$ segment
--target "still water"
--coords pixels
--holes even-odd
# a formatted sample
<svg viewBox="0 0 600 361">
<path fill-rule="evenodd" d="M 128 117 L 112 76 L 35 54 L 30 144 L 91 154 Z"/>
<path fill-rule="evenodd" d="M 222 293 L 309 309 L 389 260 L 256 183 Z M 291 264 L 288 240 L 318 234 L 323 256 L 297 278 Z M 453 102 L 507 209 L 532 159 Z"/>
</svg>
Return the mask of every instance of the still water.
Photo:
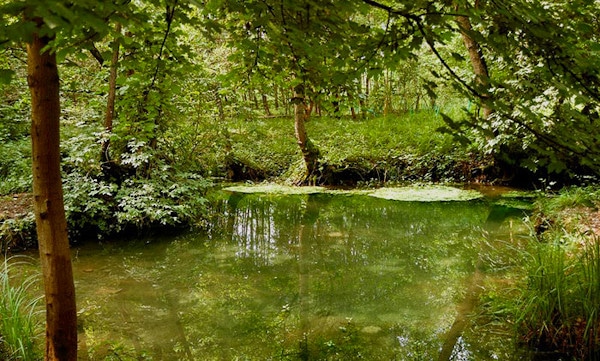
<svg viewBox="0 0 600 361">
<path fill-rule="evenodd" d="M 215 211 L 213 226 L 208 232 L 193 232 L 171 237 L 86 245 L 74 248 L 74 267 L 79 311 L 81 359 L 106 360 L 437 360 L 475 272 L 485 268 L 485 248 L 507 244 L 522 213 L 484 200 L 465 202 L 399 202 L 357 195 L 289 195 L 285 196 L 231 193 Z M 502 352 L 508 352 L 497 344 L 489 345 L 472 332 L 457 338 L 452 355 L 453 360 L 504 359 Z"/>
</svg>

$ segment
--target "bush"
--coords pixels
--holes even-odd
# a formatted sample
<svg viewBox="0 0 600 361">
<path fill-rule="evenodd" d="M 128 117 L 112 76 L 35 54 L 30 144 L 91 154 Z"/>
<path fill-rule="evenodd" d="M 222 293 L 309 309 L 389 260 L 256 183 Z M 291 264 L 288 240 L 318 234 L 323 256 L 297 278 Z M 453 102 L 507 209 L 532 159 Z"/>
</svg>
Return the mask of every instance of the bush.
<svg viewBox="0 0 600 361">
<path fill-rule="evenodd" d="M 211 185 L 210 181 L 196 175 L 183 173 L 174 175 L 164 172 L 161 177 L 145 179 L 126 179 L 120 185 L 75 172 L 67 174 L 64 181 L 65 207 L 70 232 L 78 237 L 91 231 L 96 232 L 98 238 L 126 231 L 135 230 L 139 231 L 156 227 L 177 227 L 202 223 L 206 207 L 204 195 L 207 188 Z"/>
</svg>

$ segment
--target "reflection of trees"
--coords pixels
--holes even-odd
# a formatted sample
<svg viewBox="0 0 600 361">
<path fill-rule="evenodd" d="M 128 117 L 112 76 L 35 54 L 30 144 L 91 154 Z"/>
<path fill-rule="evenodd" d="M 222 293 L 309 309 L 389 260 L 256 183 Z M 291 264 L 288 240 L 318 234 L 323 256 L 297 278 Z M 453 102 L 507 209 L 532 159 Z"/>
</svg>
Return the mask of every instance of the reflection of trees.
<svg viewBox="0 0 600 361">
<path fill-rule="evenodd" d="M 299 356 L 301 360 L 309 360 L 310 356 L 309 349 L 309 339 L 310 327 L 309 323 L 310 305 L 309 283 L 310 277 L 310 249 L 314 236 L 314 230 L 318 222 L 320 205 L 315 200 L 315 196 L 308 196 L 306 201 L 302 203 L 302 211 L 303 215 L 298 226 L 298 250 L 297 254 L 298 272 L 298 281 L 299 315 L 300 321 L 299 330 L 301 335 Z"/>
<path fill-rule="evenodd" d="M 134 251 L 125 268 L 130 284 L 119 282 L 121 291 L 109 296 L 126 306 L 132 321 L 152 318 L 149 328 L 161 329 L 170 339 L 161 344 L 163 355 L 176 355 L 179 359 L 192 357 L 201 358 L 230 359 L 243 356 L 249 359 L 261 359 L 258 355 L 273 355 L 284 349 L 304 359 L 313 358 L 326 341 L 333 340 L 335 344 L 359 342 L 378 360 L 382 351 L 387 356 L 399 351 L 389 344 L 378 349 L 371 345 L 383 341 L 399 345 L 393 335 L 402 335 L 416 325 L 427 342 L 435 342 L 434 332 L 460 286 L 461 275 L 472 270 L 472 261 L 476 252 L 470 242 L 481 234 L 478 228 L 485 220 L 487 208 L 484 204 L 414 204 L 354 196 L 346 197 L 323 195 L 277 197 L 261 195 L 245 195 L 228 200 L 220 211 L 224 219 L 217 223 L 223 230 L 215 230 L 207 237 L 191 234 L 171 243 L 144 245 L 144 256 Z M 156 335 L 150 330 L 138 332 L 142 349 L 148 346 Z M 374 326 L 388 332 L 364 335 L 361 330 L 366 326 Z M 132 326 L 149 325 L 147 320 Z M 342 327 L 353 332 L 340 333 Z M 350 356 L 355 348 L 346 350 Z M 129 328 L 126 324 L 113 326 Z"/>
<path fill-rule="evenodd" d="M 238 256 L 252 261 L 255 265 L 274 266 L 273 259 L 284 254 L 296 258 L 298 273 L 297 296 L 298 318 L 297 330 L 301 359 L 308 359 L 310 335 L 321 322 L 330 322 L 332 318 L 343 320 L 347 317 L 357 317 L 364 320 L 375 319 L 385 314 L 387 319 L 391 317 L 398 322 L 406 322 L 411 317 L 423 318 L 428 323 L 440 322 L 429 306 L 431 302 L 450 303 L 461 285 L 459 280 L 473 270 L 476 254 L 474 240 L 481 237 L 481 230 L 488 208 L 484 203 L 407 203 L 360 197 L 298 196 L 279 198 L 253 195 L 251 201 L 240 203 L 236 215 L 233 239 L 239 247 Z"/>
<path fill-rule="evenodd" d="M 227 224 L 231 241 L 236 243 L 239 249 L 237 257 L 246 258 L 259 265 L 267 266 L 273 264 L 274 257 L 282 253 L 294 256 L 295 238 L 296 238 L 295 229 L 303 217 L 302 196 L 269 197 L 257 195 L 246 195 L 244 198 L 235 202 L 236 209 L 231 208 Z"/>
</svg>

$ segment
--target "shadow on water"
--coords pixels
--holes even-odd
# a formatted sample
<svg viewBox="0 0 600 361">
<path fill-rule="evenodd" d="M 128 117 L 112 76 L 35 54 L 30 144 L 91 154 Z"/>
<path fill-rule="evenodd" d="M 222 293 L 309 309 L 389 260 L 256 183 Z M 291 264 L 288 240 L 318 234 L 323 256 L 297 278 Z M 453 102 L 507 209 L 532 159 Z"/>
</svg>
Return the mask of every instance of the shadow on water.
<svg viewBox="0 0 600 361">
<path fill-rule="evenodd" d="M 233 193 L 215 208 L 213 227 L 205 233 L 191 233 L 163 239 L 148 239 L 121 244 L 85 245 L 74 250 L 74 271 L 78 293 L 81 347 L 88 359 L 159 360 L 472 360 L 477 339 L 467 339 L 463 332 L 485 271 L 481 265 L 491 238 L 505 237 L 501 232 L 506 216 L 517 221 L 510 209 L 496 210 L 485 201 L 420 203 L 392 201 L 357 195 L 306 195 L 282 196 Z M 507 242 L 499 242 L 492 247 L 501 247 Z"/>
</svg>

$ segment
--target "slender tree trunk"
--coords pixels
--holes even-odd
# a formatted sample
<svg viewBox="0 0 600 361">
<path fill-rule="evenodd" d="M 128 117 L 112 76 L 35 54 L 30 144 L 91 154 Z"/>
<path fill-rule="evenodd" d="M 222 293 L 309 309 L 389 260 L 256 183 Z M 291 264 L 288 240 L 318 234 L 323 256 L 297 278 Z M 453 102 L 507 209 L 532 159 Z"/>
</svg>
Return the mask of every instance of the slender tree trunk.
<svg viewBox="0 0 600 361">
<path fill-rule="evenodd" d="M 279 110 L 279 95 L 278 86 L 276 85 L 275 84 L 273 89 L 274 91 L 274 105 L 276 110 Z"/>
<path fill-rule="evenodd" d="M 391 76 L 389 71 L 386 71 L 384 75 L 384 103 L 383 110 L 384 116 L 386 116 L 393 112 L 391 95 L 392 93 L 392 85 Z"/>
<path fill-rule="evenodd" d="M 295 132 L 297 143 L 302 153 L 306 169 L 304 182 L 311 177 L 316 175 L 319 155 L 317 150 L 308 137 L 305 126 L 306 116 L 307 115 L 304 94 L 304 85 L 299 85 L 294 88 L 294 108 Z"/>
<path fill-rule="evenodd" d="M 268 100 L 266 94 L 262 93 L 261 96 L 263 107 L 266 116 L 271 116 L 272 114 L 269 108 Z"/>
<path fill-rule="evenodd" d="M 110 139 L 109 137 L 112 132 L 115 109 L 116 89 L 116 85 L 118 65 L 120 44 L 118 37 L 121 33 L 121 24 L 117 23 L 115 27 L 115 31 L 117 35 L 113 41 L 112 48 L 112 56 L 110 65 L 109 84 L 107 102 L 107 106 L 104 123 L 104 128 L 106 133 L 106 138 L 103 138 L 102 145 L 101 162 L 107 165 L 110 161 L 109 147 L 110 143 Z"/>
<path fill-rule="evenodd" d="M 461 35 L 466 48 L 468 52 L 475 76 L 475 81 L 482 89 L 484 100 L 488 98 L 489 96 L 487 89 L 489 85 L 489 76 L 488 69 L 482 54 L 479 44 L 470 36 L 470 32 L 472 32 L 472 27 L 469 18 L 466 16 L 457 16 L 456 20 L 459 26 Z M 485 119 L 489 118 L 493 110 L 485 103 L 483 106 L 483 115 Z"/>
<path fill-rule="evenodd" d="M 40 37 L 35 33 L 31 42 L 27 45 L 28 67 L 28 83 L 31 94 L 32 122 L 31 127 L 33 170 L 33 184 L 34 208 L 45 294 L 46 312 L 46 337 L 45 360 L 71 361 L 77 359 L 77 330 L 75 292 L 64 207 L 60 167 L 60 148 L 59 121 L 60 113 L 59 80 L 55 54 L 49 51 L 41 52 L 52 39 L 45 37 Z M 43 21 L 37 19 L 38 26 Z"/>
<path fill-rule="evenodd" d="M 254 105 L 254 109 L 256 110 L 260 109 L 258 99 L 256 95 L 256 93 L 254 89 L 250 89 L 251 93 L 250 93 L 252 101 Z"/>
<path fill-rule="evenodd" d="M 367 107 L 368 105 L 369 96 L 370 90 L 370 82 L 368 74 L 366 74 L 365 79 L 365 101 Z"/>
<path fill-rule="evenodd" d="M 305 113 L 306 111 L 305 120 L 311 119 L 309 118 L 311 117 L 316 104 L 315 103 L 313 100 L 310 100 L 308 104 L 308 106 L 306 106 Z"/>
</svg>

